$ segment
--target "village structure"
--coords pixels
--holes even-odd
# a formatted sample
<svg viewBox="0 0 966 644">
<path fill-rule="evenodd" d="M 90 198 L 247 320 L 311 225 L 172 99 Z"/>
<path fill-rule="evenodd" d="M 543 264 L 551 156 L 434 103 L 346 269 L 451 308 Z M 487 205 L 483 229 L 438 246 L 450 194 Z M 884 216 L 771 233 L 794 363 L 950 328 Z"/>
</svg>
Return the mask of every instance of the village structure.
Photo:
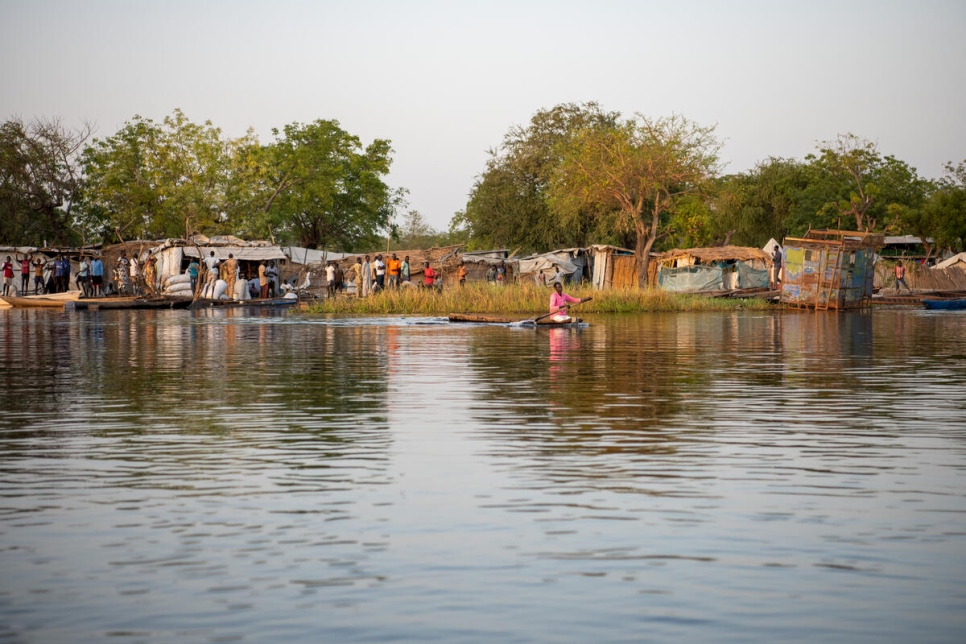
<svg viewBox="0 0 966 644">
<path fill-rule="evenodd" d="M 605 245 L 561 249 L 521 258 L 507 249 L 467 252 L 462 245 L 357 254 L 276 245 L 266 241 L 249 241 L 230 236 L 208 237 L 199 234 L 189 239 L 172 239 L 75 248 L 0 247 L 0 257 L 11 256 L 15 277 L 0 306 L 62 306 L 77 308 L 174 308 L 195 305 L 283 305 L 341 295 L 357 296 L 352 266 L 368 256 L 365 265 L 374 272 L 378 262 L 405 261 L 409 271 L 395 283 L 403 289 L 429 285 L 450 289 L 461 282 L 527 283 L 551 287 L 554 282 L 591 285 L 594 290 L 638 289 L 639 261 L 632 250 Z M 763 248 L 728 246 L 671 250 L 650 255 L 646 282 L 649 287 L 677 293 L 696 293 L 714 297 L 762 297 L 791 307 L 819 310 L 842 310 L 867 306 L 875 302 L 914 303 L 934 296 L 961 297 L 966 291 L 966 252 L 926 266 L 916 237 L 887 237 L 880 234 L 834 230 L 815 230 L 799 238 L 769 241 Z M 104 274 L 102 291 L 91 292 L 91 262 L 99 258 Z M 29 280 L 21 281 L 21 269 L 29 258 Z M 901 281 L 896 279 L 896 264 L 904 260 Z"/>
</svg>

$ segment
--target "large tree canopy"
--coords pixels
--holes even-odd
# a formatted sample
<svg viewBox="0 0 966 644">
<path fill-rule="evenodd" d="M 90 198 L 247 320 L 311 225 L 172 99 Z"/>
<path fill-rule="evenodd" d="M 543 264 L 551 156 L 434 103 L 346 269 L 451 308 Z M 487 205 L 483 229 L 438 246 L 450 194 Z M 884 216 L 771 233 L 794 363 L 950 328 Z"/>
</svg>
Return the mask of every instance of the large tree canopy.
<svg viewBox="0 0 966 644">
<path fill-rule="evenodd" d="M 85 125 L 76 129 L 69 128 L 56 120 L 37 120 L 27 123 L 19 119 L 11 119 L 0 125 L 0 241 L 41 246 L 45 243 L 66 244 L 83 240 L 83 234 L 74 224 L 74 207 L 80 197 L 82 182 L 79 159 L 81 150 L 91 133 L 91 126 Z"/>
<path fill-rule="evenodd" d="M 333 247 L 348 250 L 373 244 L 379 232 L 387 229 L 392 216 L 402 201 L 403 192 L 392 190 L 383 180 L 390 170 L 392 149 L 389 140 L 377 139 L 364 148 L 359 138 L 346 132 L 334 120 L 318 120 L 310 124 L 289 124 L 281 132 L 274 130 L 275 142 L 266 146 L 250 146 L 243 151 L 249 160 L 243 164 L 247 169 L 241 176 L 250 178 L 245 184 L 252 207 L 240 222 L 243 233 L 248 235 L 293 238 L 308 248 Z"/>
<path fill-rule="evenodd" d="M 729 243 L 761 246 L 770 239 L 804 234 L 809 229 L 844 228 L 919 235 L 928 251 L 962 249 L 964 238 L 957 209 L 963 185 L 951 163 L 946 177 L 938 181 L 925 180 L 905 162 L 880 152 L 877 144 L 849 133 L 818 144 L 816 153 L 800 159 L 767 158 L 748 171 L 715 179 L 719 146 L 712 128 L 702 127 L 682 117 L 623 119 L 619 114 L 603 111 L 596 103 L 565 104 L 537 112 L 527 126 L 512 127 L 497 150 L 491 150 L 485 170 L 473 186 L 466 209 L 452 218 L 450 231 L 465 236 L 471 246 L 522 248 L 535 251 L 591 243 L 614 243 L 634 247 L 643 260 L 652 248 Z"/>
<path fill-rule="evenodd" d="M 378 139 L 365 148 L 358 138 L 342 130 L 336 121 L 319 120 L 307 125 L 295 123 L 274 131 L 275 141 L 263 146 L 251 132 L 236 140 L 227 139 L 209 122 L 194 124 L 179 110 L 159 124 L 138 116 L 109 138 L 95 141 L 84 153 L 85 184 L 85 225 L 106 238 L 176 237 L 197 232 L 208 234 L 230 233 L 246 237 L 271 238 L 279 242 L 296 241 L 308 247 L 330 246 L 347 250 L 373 242 L 386 226 L 403 193 L 391 190 L 383 179 L 390 169 L 390 141 Z"/>
<path fill-rule="evenodd" d="M 584 128 L 570 141 L 561 145 L 564 152 L 551 186 L 551 206 L 561 214 L 593 212 L 600 218 L 606 218 L 616 231 L 634 231 L 636 238 L 635 250 L 638 260 L 640 285 L 646 284 L 649 253 L 658 238 L 671 232 L 668 224 L 686 198 L 706 193 L 716 172 L 720 145 L 714 136 L 714 127 L 701 126 L 681 116 L 654 119 L 640 115 L 606 127 Z"/>
<path fill-rule="evenodd" d="M 712 221 L 715 239 L 731 239 L 740 244 L 761 246 L 771 237 L 779 239 L 786 235 L 800 236 L 810 229 L 836 228 L 888 231 L 893 234 L 915 234 L 930 239 L 937 234 L 923 209 L 934 184 L 919 177 L 914 168 L 891 156 L 881 156 L 873 145 L 848 135 L 841 146 L 822 145 L 820 155 L 809 155 L 802 161 L 772 158 L 760 163 L 750 171 L 725 177 L 719 181 L 719 190 L 714 202 L 716 216 Z M 856 148 L 847 154 L 843 151 L 849 146 Z"/>
<path fill-rule="evenodd" d="M 952 162 L 945 164 L 946 174 L 935 183 L 932 191 L 920 210 L 922 219 L 927 223 L 925 233 L 934 236 L 937 247 L 960 251 L 966 250 L 966 160 L 954 165 Z"/>
<path fill-rule="evenodd" d="M 486 247 L 520 247 L 528 251 L 587 244 L 596 221 L 578 208 L 565 212 L 550 210 L 548 189 L 561 162 L 567 143 L 582 130 L 612 126 L 618 118 L 619 114 L 602 111 L 596 103 L 581 104 L 564 104 L 536 113 L 527 126 L 515 126 L 507 133 L 500 148 L 490 151 L 485 171 L 474 184 L 465 211 L 457 215 L 454 226 L 467 228 L 471 245 Z"/>
<path fill-rule="evenodd" d="M 190 122 L 179 109 L 160 124 L 137 116 L 109 138 L 96 140 L 84 153 L 84 168 L 87 179 L 85 198 L 86 223 L 91 229 L 100 231 L 105 239 L 177 237 L 196 232 L 211 234 L 227 229 L 225 197 L 230 157 L 229 146 L 218 129 L 209 122 L 200 125 Z"/>
</svg>

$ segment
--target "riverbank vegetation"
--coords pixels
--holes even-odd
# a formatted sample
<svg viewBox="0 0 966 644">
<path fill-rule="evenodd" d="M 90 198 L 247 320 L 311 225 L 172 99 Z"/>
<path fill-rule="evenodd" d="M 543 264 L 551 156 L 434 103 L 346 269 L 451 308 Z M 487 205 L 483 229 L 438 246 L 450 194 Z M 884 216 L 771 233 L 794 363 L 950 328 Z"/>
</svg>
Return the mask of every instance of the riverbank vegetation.
<svg viewBox="0 0 966 644">
<path fill-rule="evenodd" d="M 810 229 L 849 229 L 919 237 L 930 256 L 944 250 L 961 251 L 966 243 L 966 161 L 945 164 L 943 177 L 929 180 L 905 162 L 880 150 L 876 143 L 854 134 L 840 134 L 818 144 L 815 152 L 800 160 L 768 157 L 746 172 L 722 175 L 718 160 L 719 146 L 713 130 L 679 117 L 655 119 L 638 114 L 629 118 L 603 110 L 595 103 L 561 105 L 535 113 L 528 125 L 512 127 L 490 155 L 484 170 L 472 187 L 466 209 L 455 216 L 450 226 L 461 229 L 469 249 L 520 248 L 522 253 L 603 243 L 636 249 L 640 257 L 650 243 L 657 250 L 733 244 L 760 248 L 773 238 L 801 236 Z"/>
<path fill-rule="evenodd" d="M 441 316 L 454 313 L 502 314 L 522 317 L 535 317 L 548 311 L 550 292 L 549 288 L 526 284 L 518 284 L 498 287 L 482 283 L 469 283 L 464 286 L 442 290 L 415 288 L 386 289 L 364 299 L 342 294 L 309 305 L 308 312 L 312 314 L 389 315 L 420 315 Z M 715 311 L 745 309 L 760 310 L 770 309 L 774 306 L 763 299 L 751 298 L 740 299 L 714 298 L 698 295 L 670 293 L 659 289 L 594 291 L 588 284 L 577 288 L 567 287 L 568 294 L 582 299 L 592 297 L 591 301 L 580 304 L 573 309 L 574 314 L 692 311 Z"/>
<path fill-rule="evenodd" d="M 606 111 L 595 103 L 567 103 L 536 111 L 527 125 L 511 127 L 481 168 L 464 209 L 453 215 L 446 233 L 433 229 L 423 214 L 409 208 L 406 188 L 388 184 L 394 153 L 389 138 L 365 142 L 330 118 L 281 126 L 263 143 L 252 131 L 233 139 L 210 122 L 196 123 L 178 109 L 159 122 L 136 115 L 116 132 L 96 139 L 90 125 L 72 128 L 59 121 L 9 119 L 0 126 L 0 243 L 33 246 L 90 244 L 202 234 L 226 235 L 353 253 L 461 244 L 468 250 L 508 249 L 519 255 L 607 243 L 636 250 L 641 279 L 645 275 L 650 251 L 728 244 L 762 247 L 769 239 L 803 235 L 808 229 L 849 229 L 918 236 L 929 255 L 963 250 L 966 243 L 966 161 L 926 170 L 944 175 L 931 180 L 869 140 L 852 134 L 832 135 L 804 159 L 766 158 L 748 171 L 724 175 L 716 129 L 679 116 L 661 117 Z"/>
</svg>

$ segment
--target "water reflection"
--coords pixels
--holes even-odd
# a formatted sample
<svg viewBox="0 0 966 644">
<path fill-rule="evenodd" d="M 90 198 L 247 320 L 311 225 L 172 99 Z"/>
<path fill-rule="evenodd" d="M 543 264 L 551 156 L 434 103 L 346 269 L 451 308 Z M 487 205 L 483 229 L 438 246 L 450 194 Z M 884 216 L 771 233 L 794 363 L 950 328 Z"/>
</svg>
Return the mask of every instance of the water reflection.
<svg viewBox="0 0 966 644">
<path fill-rule="evenodd" d="M 582 330 L 447 325 L 432 319 L 320 319 L 250 310 L 60 312 L 14 309 L 0 315 L 0 638 L 81 641 L 118 637 L 137 641 L 210 640 L 491 640 L 792 639 L 957 641 L 966 628 L 961 587 L 966 569 L 966 453 L 966 317 L 897 309 L 841 314 L 753 313 L 600 317 Z"/>
</svg>

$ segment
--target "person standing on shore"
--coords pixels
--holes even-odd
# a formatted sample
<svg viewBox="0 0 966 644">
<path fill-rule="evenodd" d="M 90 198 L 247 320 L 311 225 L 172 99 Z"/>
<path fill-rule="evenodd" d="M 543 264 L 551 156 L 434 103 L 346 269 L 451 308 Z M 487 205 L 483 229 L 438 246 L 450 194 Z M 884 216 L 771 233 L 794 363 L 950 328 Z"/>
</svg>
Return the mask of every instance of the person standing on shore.
<svg viewBox="0 0 966 644">
<path fill-rule="evenodd" d="M 189 276 L 191 287 L 191 289 L 193 296 L 196 291 L 200 266 L 197 259 L 192 258 L 187 268 L 187 273 Z"/>
<path fill-rule="evenodd" d="M 406 255 L 400 267 L 400 282 L 410 282 L 410 272 L 411 268 L 410 263 L 410 257 Z"/>
<path fill-rule="evenodd" d="M 560 271 L 559 266 L 555 266 L 555 272 L 553 277 L 551 280 L 551 284 L 563 284 L 564 276 Z"/>
<path fill-rule="evenodd" d="M 330 261 L 325 267 L 325 271 L 327 287 L 327 296 L 331 296 L 334 295 L 335 276 L 335 268 L 334 263 Z"/>
<path fill-rule="evenodd" d="M 901 260 L 899 260 L 894 268 L 894 272 L 896 280 L 896 284 L 895 286 L 897 295 L 900 291 L 900 285 L 905 287 L 907 291 L 911 293 L 911 289 L 906 283 L 904 278 L 906 270 Z"/>
<path fill-rule="evenodd" d="M 100 257 L 95 256 L 91 263 L 91 283 L 93 294 L 96 298 L 103 295 L 103 271 L 104 273 L 103 263 Z"/>
<path fill-rule="evenodd" d="M 90 297 L 90 266 L 85 255 L 81 255 L 79 259 L 79 265 L 76 277 L 76 283 L 82 292 L 84 297 Z"/>
<path fill-rule="evenodd" d="M 136 252 L 130 259 L 129 269 L 130 275 L 130 279 L 133 291 L 134 294 L 139 297 L 142 295 L 141 282 L 142 277 L 140 268 L 140 264 Z"/>
<path fill-rule="evenodd" d="M 265 261 L 261 261 L 258 270 L 258 277 L 260 289 L 259 295 L 261 299 L 268 299 L 268 276 L 266 272 L 266 268 Z"/>
<path fill-rule="evenodd" d="M 363 289 L 361 293 L 361 297 L 367 297 L 371 294 L 372 288 L 372 269 L 369 255 L 366 255 L 362 265 L 362 281 Z"/>
<path fill-rule="evenodd" d="M 210 296 L 213 297 L 214 290 L 213 286 L 218 277 L 218 267 L 220 264 L 220 260 L 215 255 L 215 251 L 210 251 L 209 257 L 204 259 L 204 263 L 207 269 L 207 273 L 205 283 L 206 290 L 210 284 L 211 286 L 211 292 Z"/>
<path fill-rule="evenodd" d="M 228 286 L 226 291 L 229 300 L 235 300 L 234 289 L 238 274 L 238 264 L 232 253 L 229 253 L 228 259 L 224 262 L 225 280 Z"/>
<path fill-rule="evenodd" d="M 275 262 L 266 264 L 265 273 L 268 280 L 269 293 L 269 297 L 276 297 L 279 292 L 279 271 Z"/>
<path fill-rule="evenodd" d="M 14 270 L 11 256 L 8 255 L 2 265 L 2 277 L 3 281 L 2 294 L 4 296 L 10 296 L 10 290 L 14 276 Z"/>
<path fill-rule="evenodd" d="M 375 278 L 376 288 L 381 290 L 385 288 L 385 280 L 386 266 L 382 259 L 382 255 L 377 255 L 374 264 Z"/>
<path fill-rule="evenodd" d="M 360 298 L 364 296 L 363 289 L 363 272 L 364 270 L 361 257 L 357 257 L 355 262 L 350 269 L 353 273 L 353 281 L 355 285 L 356 298 Z"/>
<path fill-rule="evenodd" d="M 22 259 L 19 259 L 21 267 L 21 280 L 20 295 L 22 296 L 26 295 L 29 289 L 30 274 L 30 270 L 32 263 L 32 257 L 30 254 L 26 254 Z"/>
<path fill-rule="evenodd" d="M 423 286 L 426 288 L 431 288 L 435 285 L 435 281 L 437 276 L 436 272 L 432 269 L 429 262 L 424 262 L 424 272 L 423 270 L 424 277 Z"/>
<path fill-rule="evenodd" d="M 119 286 L 122 295 L 126 295 L 129 293 L 130 279 L 130 262 L 126 255 L 126 251 L 122 251 L 115 267 L 115 273 Z"/>
<path fill-rule="evenodd" d="M 401 267 L 401 263 L 394 252 L 387 263 L 388 287 L 393 288 L 398 287 L 399 281 L 399 275 Z"/>
<path fill-rule="evenodd" d="M 772 288 L 778 288 L 782 282 L 780 278 L 783 261 L 783 256 L 781 247 L 776 245 L 773 252 L 772 259 L 773 264 L 772 269 L 773 274 L 772 279 Z"/>
<path fill-rule="evenodd" d="M 339 292 L 343 290 L 345 281 L 345 272 L 339 262 L 334 262 L 334 279 L 336 292 Z"/>
<path fill-rule="evenodd" d="M 53 293 L 59 293 L 67 291 L 66 284 L 66 279 L 64 276 L 63 254 L 59 254 L 54 260 L 53 265 Z"/>
<path fill-rule="evenodd" d="M 156 262 L 157 260 L 153 253 L 150 252 L 145 262 L 144 277 L 147 291 L 149 295 L 155 295 L 157 288 L 157 277 Z"/>
<path fill-rule="evenodd" d="M 44 280 L 44 269 L 46 262 L 39 256 L 33 260 L 34 274 L 34 295 L 44 293 L 45 289 Z"/>
</svg>

